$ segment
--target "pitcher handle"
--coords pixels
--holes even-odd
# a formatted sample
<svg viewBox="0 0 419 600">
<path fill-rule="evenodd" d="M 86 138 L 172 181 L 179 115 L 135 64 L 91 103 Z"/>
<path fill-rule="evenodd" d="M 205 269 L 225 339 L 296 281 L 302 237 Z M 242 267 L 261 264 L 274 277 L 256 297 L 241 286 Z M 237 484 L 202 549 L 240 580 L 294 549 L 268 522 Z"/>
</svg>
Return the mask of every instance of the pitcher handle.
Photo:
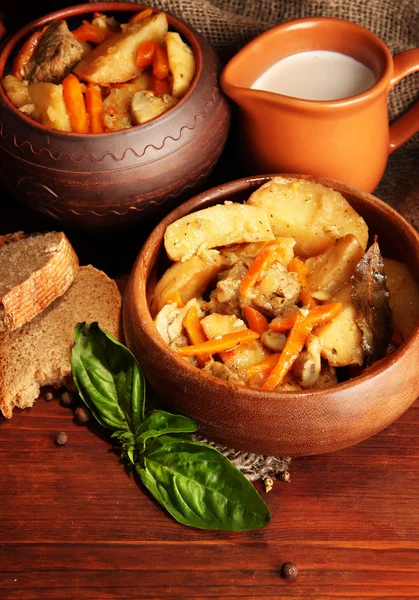
<svg viewBox="0 0 419 600">
<path fill-rule="evenodd" d="M 412 136 L 419 131 L 419 102 L 416 102 L 408 111 L 394 122 L 390 127 L 390 134 L 389 155 L 393 152 L 408 140 Z M 394 64 L 394 71 L 390 83 L 391 88 L 399 82 L 403 78 L 419 70 L 419 49 L 409 49 L 397 55 L 393 58 Z"/>
</svg>

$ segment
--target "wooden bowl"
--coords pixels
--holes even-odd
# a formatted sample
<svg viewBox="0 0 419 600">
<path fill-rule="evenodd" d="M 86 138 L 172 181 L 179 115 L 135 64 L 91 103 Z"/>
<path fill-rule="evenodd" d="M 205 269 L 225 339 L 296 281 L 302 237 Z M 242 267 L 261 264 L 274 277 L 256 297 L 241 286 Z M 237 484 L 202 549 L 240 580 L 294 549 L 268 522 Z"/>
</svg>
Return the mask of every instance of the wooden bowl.
<svg viewBox="0 0 419 600">
<path fill-rule="evenodd" d="M 227 137 L 230 120 L 230 108 L 218 85 L 218 62 L 213 50 L 203 36 L 180 20 L 167 15 L 170 26 L 181 34 L 193 49 L 197 64 L 195 77 L 187 94 L 171 109 L 161 116 L 147 123 L 118 132 L 90 135 L 69 133 L 49 130 L 18 111 L 9 100 L 0 85 L 0 184 L 13 196 L 66 225 L 82 228 L 108 229 L 122 227 L 160 213 L 160 218 L 186 197 L 200 189 L 216 164 Z M 0 56 L 0 79 L 6 73 L 9 59 L 13 59 L 14 52 L 33 31 L 56 19 L 64 19 L 76 24 L 96 11 L 117 16 L 122 21 L 127 21 L 131 13 L 141 10 L 142 6 L 137 4 L 112 2 L 99 2 L 65 8 L 47 15 L 25 26 L 6 42 Z"/>
<path fill-rule="evenodd" d="M 183 204 L 166 217 L 151 234 L 139 255 L 131 274 L 124 301 L 124 329 L 127 343 L 137 357 L 149 383 L 170 409 L 195 419 L 200 425 L 200 431 L 212 440 L 236 449 L 268 455 L 308 455 L 324 453 L 352 445 L 371 436 L 391 424 L 413 403 L 419 394 L 419 373 L 417 368 L 419 347 L 419 324 L 411 333 L 409 337 L 397 351 L 378 362 L 357 377 L 329 388 L 286 393 L 268 392 L 239 387 L 202 372 L 177 355 L 163 340 L 157 331 L 150 315 L 147 299 L 152 294 L 156 272 L 165 255 L 163 237 L 167 226 L 184 215 L 226 200 L 241 201 L 273 176 L 257 176 L 225 184 L 203 193 Z M 341 192 L 357 212 L 362 215 L 368 224 L 371 235 L 378 234 L 383 255 L 405 261 L 419 282 L 419 235 L 399 214 L 377 198 L 351 186 L 328 179 L 297 175 L 317 182 Z"/>
</svg>

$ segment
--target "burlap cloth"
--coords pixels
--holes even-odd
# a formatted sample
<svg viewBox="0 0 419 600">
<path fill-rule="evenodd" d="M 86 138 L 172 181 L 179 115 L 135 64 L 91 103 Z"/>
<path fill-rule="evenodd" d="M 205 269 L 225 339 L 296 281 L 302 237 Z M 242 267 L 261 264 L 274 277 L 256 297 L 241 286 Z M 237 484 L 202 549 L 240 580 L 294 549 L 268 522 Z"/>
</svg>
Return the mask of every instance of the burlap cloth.
<svg viewBox="0 0 419 600">
<path fill-rule="evenodd" d="M 384 41 L 393 55 L 410 48 L 419 47 L 419 0 L 150 0 L 150 5 L 179 17 L 193 26 L 205 36 L 217 52 L 223 64 L 249 41 L 264 31 L 282 22 L 297 18 L 315 16 L 326 16 L 343 18 L 357 23 L 371 30 Z M 418 134 L 390 157 L 386 172 L 374 194 L 391 205 L 419 228 L 419 136 Z M 256 456 L 222 448 L 223 452 L 250 478 L 274 476 L 287 471 L 289 459 Z M 389 113 L 391 122 L 405 112 L 414 102 L 419 100 L 419 72 L 402 80 L 392 91 L 389 98 Z M 147 0 L 139 0 L 139 4 L 147 4 Z"/>
</svg>

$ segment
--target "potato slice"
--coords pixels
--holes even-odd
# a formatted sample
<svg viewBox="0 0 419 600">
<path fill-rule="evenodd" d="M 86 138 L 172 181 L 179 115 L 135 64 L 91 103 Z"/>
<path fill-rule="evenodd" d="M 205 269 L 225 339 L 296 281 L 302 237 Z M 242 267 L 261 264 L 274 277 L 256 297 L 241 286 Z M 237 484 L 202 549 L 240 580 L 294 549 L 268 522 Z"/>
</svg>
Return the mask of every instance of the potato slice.
<svg viewBox="0 0 419 600">
<path fill-rule="evenodd" d="M 419 286 L 406 265 L 398 261 L 390 259 L 384 258 L 384 270 L 387 277 L 386 283 L 390 293 L 390 307 L 393 312 L 393 321 L 395 326 L 400 333 L 403 339 L 407 337 L 417 322 L 419 315 Z"/>
<path fill-rule="evenodd" d="M 180 260 L 184 261 L 194 255 L 205 254 L 209 250 L 217 247 L 246 242 L 268 241 L 274 239 L 274 237 L 267 213 L 259 207 L 228 202 L 223 205 L 216 205 L 196 212 L 181 218 L 167 227 L 165 235 L 165 247 L 169 258 L 175 261 Z"/>
<path fill-rule="evenodd" d="M 275 236 L 290 236 L 296 239 L 295 254 L 305 258 L 315 256 L 323 252 L 332 245 L 335 240 L 344 236 L 349 233 L 353 234 L 364 250 L 368 239 L 368 228 L 362 217 L 356 213 L 343 196 L 338 192 L 313 182 L 281 177 L 275 177 L 255 191 L 248 200 L 248 204 L 264 208 L 268 214 Z"/>
<path fill-rule="evenodd" d="M 176 262 L 166 271 L 158 282 L 156 286 L 150 310 L 153 317 L 155 316 L 174 294 L 179 293 L 182 301 L 185 305 L 191 298 L 198 298 L 202 296 L 210 283 L 221 269 L 222 265 L 221 261 L 210 264 L 199 257 L 195 256 L 184 262 Z"/>
<path fill-rule="evenodd" d="M 160 44 L 164 42 L 168 29 L 167 17 L 162 13 L 158 13 L 139 23 L 132 22 L 126 25 L 122 32 L 113 34 L 98 46 L 76 65 L 74 72 L 80 79 L 102 85 L 126 82 L 141 74 L 142 68 L 137 66 L 135 60 L 138 47 L 140 43 L 152 39 Z"/>
<path fill-rule="evenodd" d="M 240 244 L 225 248 L 220 251 L 226 263 L 231 265 L 240 260 L 245 262 L 256 257 L 264 245 L 265 242 L 254 242 L 256 243 Z M 295 240 L 290 237 L 279 237 L 277 240 L 282 252 L 281 261 L 286 267 L 294 257 L 294 252 Z"/>
<path fill-rule="evenodd" d="M 29 85 L 28 90 L 35 107 L 32 115 L 34 119 L 38 121 L 43 125 L 52 129 L 64 131 L 71 131 L 71 126 L 69 116 L 64 102 L 62 85 L 43 82 L 38 82 Z"/>
<path fill-rule="evenodd" d="M 225 335 L 239 331 L 246 330 L 247 327 L 243 320 L 238 318 L 234 315 L 226 315 L 217 313 L 213 313 L 201 319 L 201 324 L 208 339 L 213 339 Z"/>
<path fill-rule="evenodd" d="M 16 108 L 19 108 L 32 103 L 32 100 L 28 90 L 28 86 L 26 81 L 18 79 L 11 74 L 5 76 L 2 80 L 2 84 L 5 92 L 7 96 Z"/>
<path fill-rule="evenodd" d="M 348 234 L 342 238 L 337 239 L 334 244 L 321 254 L 315 257 L 307 259 L 306 264 L 309 270 L 308 276 L 308 280 L 310 288 L 313 292 L 322 290 L 330 294 L 334 293 L 347 282 L 349 281 L 355 270 L 357 264 L 363 255 L 364 250 L 353 234 Z"/>
<path fill-rule="evenodd" d="M 327 324 L 317 328 L 315 334 L 318 338 L 320 342 L 322 357 L 326 358 L 330 365 L 334 367 L 339 367 L 351 365 L 362 365 L 364 360 L 364 352 L 362 346 L 362 333 L 356 324 L 356 320 L 358 316 L 358 310 L 352 303 L 351 299 L 352 289 L 352 284 L 348 283 L 335 293 L 332 301 L 342 303 L 343 307 L 342 311 L 331 321 Z"/>
<path fill-rule="evenodd" d="M 251 367 L 270 355 L 270 352 L 261 345 L 256 339 L 248 343 L 239 345 L 235 348 L 227 352 L 220 353 L 223 362 L 231 371 L 239 376 L 242 381 L 246 381 L 248 378 L 247 370 Z M 243 320 L 239 319 L 234 315 L 226 315 L 214 313 L 205 317 L 201 320 L 201 324 L 208 339 L 213 339 L 220 336 L 248 329 Z"/>
<path fill-rule="evenodd" d="M 177 98 L 181 98 L 186 93 L 189 88 L 195 72 L 196 64 L 194 55 L 192 49 L 185 43 L 177 32 L 168 32 L 166 38 L 166 43 L 169 66 L 171 77 L 172 95 Z"/>
<path fill-rule="evenodd" d="M 222 353 L 222 359 L 225 365 L 240 376 L 245 382 L 248 378 L 248 369 L 261 361 L 271 354 L 264 346 L 260 344 L 258 340 L 253 340 L 249 343 L 237 346 L 236 348 L 228 352 Z"/>
<path fill-rule="evenodd" d="M 163 94 L 162 96 L 155 96 L 152 91 L 137 91 L 132 100 L 131 111 L 134 119 L 137 124 L 141 124 L 161 115 L 177 103 L 178 100 L 167 94 Z"/>
<path fill-rule="evenodd" d="M 138 91 L 138 86 L 135 84 L 124 84 L 122 87 L 112 88 L 109 94 L 103 102 L 104 114 L 104 122 L 105 126 L 108 131 L 115 131 L 131 127 L 133 124 L 130 113 L 132 100 L 134 96 Z"/>
<path fill-rule="evenodd" d="M 131 81 L 128 83 L 132 83 L 136 85 L 137 85 L 139 90 L 146 90 L 150 88 L 151 86 L 151 71 L 149 70 L 145 70 L 143 71 L 142 71 L 140 75 L 139 75 Z"/>
</svg>

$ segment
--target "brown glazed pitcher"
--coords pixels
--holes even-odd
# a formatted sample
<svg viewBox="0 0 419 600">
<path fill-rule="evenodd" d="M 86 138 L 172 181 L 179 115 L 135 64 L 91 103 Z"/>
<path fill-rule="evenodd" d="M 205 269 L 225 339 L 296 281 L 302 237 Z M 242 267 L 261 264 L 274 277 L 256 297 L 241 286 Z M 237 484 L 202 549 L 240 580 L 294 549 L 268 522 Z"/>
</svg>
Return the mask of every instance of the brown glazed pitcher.
<svg viewBox="0 0 419 600">
<path fill-rule="evenodd" d="M 221 77 L 222 90 L 240 107 L 243 160 L 250 173 L 290 172 L 324 176 L 348 183 L 370 192 L 376 187 L 384 172 L 389 155 L 419 130 L 419 103 L 415 104 L 410 110 L 389 127 L 387 101 L 390 90 L 404 77 L 419 70 L 419 49 L 412 49 L 401 53 L 393 58 L 384 42 L 367 29 L 356 24 L 342 19 L 321 17 L 292 20 L 273 28 L 254 39 L 237 53 L 226 66 Z M 327 50 L 347 55 L 367 66 L 375 75 L 376 83 L 361 94 L 337 100 L 308 100 L 250 88 L 257 78 L 279 60 L 298 53 L 313 50 Z"/>
</svg>

